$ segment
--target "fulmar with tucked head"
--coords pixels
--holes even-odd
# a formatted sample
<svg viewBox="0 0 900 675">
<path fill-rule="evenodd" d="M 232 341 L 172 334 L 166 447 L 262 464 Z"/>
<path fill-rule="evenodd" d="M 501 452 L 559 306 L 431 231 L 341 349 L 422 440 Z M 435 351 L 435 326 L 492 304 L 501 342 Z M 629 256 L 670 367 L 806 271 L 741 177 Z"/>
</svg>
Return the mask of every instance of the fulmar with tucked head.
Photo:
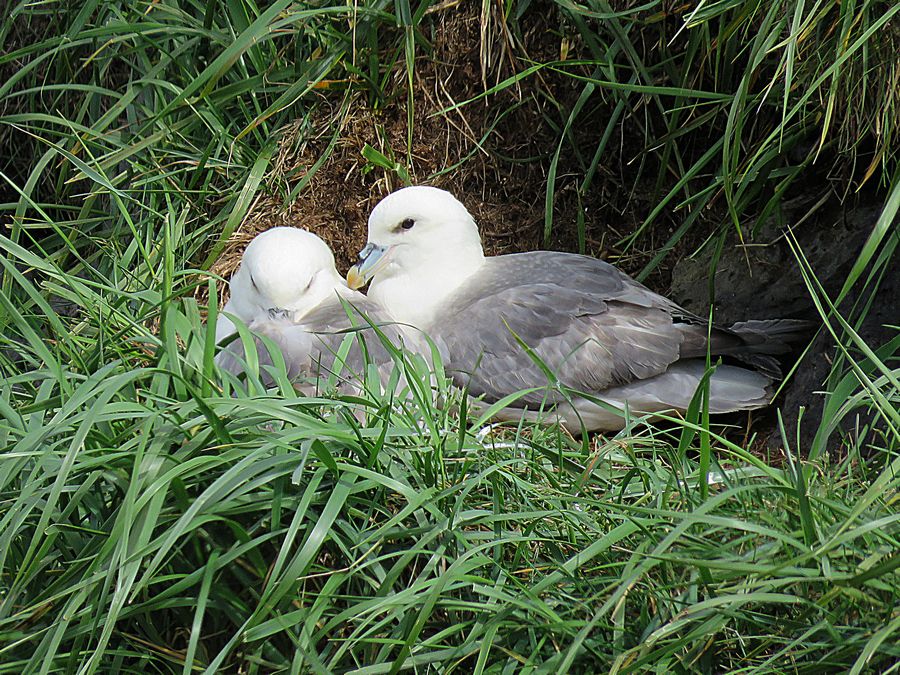
<svg viewBox="0 0 900 675">
<path fill-rule="evenodd" d="M 226 314 L 230 314 L 244 322 L 252 333 L 270 338 L 284 356 L 288 376 L 306 393 L 315 392 L 317 379 L 332 373 L 340 346 L 350 332 L 365 339 L 365 350 L 355 341 L 341 367 L 343 377 L 352 379 L 363 375 L 366 360 L 377 365 L 383 384 L 387 379 L 394 362 L 384 344 L 363 314 L 396 345 L 414 342 L 415 337 L 393 322 L 377 303 L 347 286 L 337 271 L 331 250 L 319 237 L 305 230 L 289 227 L 276 227 L 257 235 L 245 249 L 240 266 L 230 280 L 230 296 L 216 324 L 216 341 L 220 342 L 237 330 Z M 234 374 L 244 371 L 241 342 L 236 339 L 217 355 L 216 361 L 221 368 Z M 261 365 L 272 365 L 271 357 L 258 338 L 256 344 Z"/>
<path fill-rule="evenodd" d="M 368 296 L 398 320 L 416 326 L 432 336 L 457 384 L 490 403 L 518 391 L 536 388 L 502 413 L 501 418 L 518 419 L 526 408 L 528 416 L 559 421 L 571 430 L 614 430 L 624 427 L 624 416 L 608 408 L 628 409 L 636 416 L 686 410 L 704 374 L 706 351 L 743 363 L 720 365 L 710 379 L 710 413 L 723 413 L 756 408 L 769 404 L 778 367 L 773 355 L 789 351 L 788 344 L 806 324 L 790 320 L 752 321 L 709 329 L 706 321 L 650 290 L 602 260 L 580 255 L 545 251 L 485 257 L 475 221 L 463 205 L 450 194 L 435 188 L 420 186 L 401 189 L 382 200 L 370 214 L 367 245 L 346 278 L 353 289 L 373 280 Z M 570 397 L 566 389 L 588 395 Z M 536 413 L 551 410 L 550 417 Z"/>
</svg>

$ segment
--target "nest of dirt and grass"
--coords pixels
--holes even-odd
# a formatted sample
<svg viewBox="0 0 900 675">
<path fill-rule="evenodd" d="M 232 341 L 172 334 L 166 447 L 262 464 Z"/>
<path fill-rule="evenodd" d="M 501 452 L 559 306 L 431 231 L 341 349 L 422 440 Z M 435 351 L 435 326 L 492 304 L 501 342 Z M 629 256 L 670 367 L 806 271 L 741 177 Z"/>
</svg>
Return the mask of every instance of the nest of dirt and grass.
<svg viewBox="0 0 900 675">
<path fill-rule="evenodd" d="M 639 100 L 619 126 L 619 136 L 597 167 L 589 190 L 578 189 L 584 177 L 584 158 L 573 157 L 574 148 L 596 148 L 614 104 L 600 92 L 590 110 L 572 127 L 557 166 L 553 204 L 554 227 L 545 239 L 545 202 L 551 158 L 560 141 L 561 128 L 583 90 L 583 83 L 554 69 L 542 70 L 486 97 L 484 92 L 522 71 L 523 63 L 544 63 L 590 55 L 556 5 L 524 14 L 514 35 L 503 17 L 474 3 L 444 3 L 436 7 L 430 22 L 431 52 L 418 54 L 411 82 L 404 64 L 396 65 L 383 90 L 394 94 L 379 100 L 364 90 L 346 91 L 342 97 L 325 91 L 307 116 L 282 129 L 277 156 L 267 180 L 267 188 L 228 243 L 212 270 L 226 278 L 237 268 L 244 246 L 259 232 L 280 225 L 302 227 L 319 234 L 333 249 L 339 269 L 345 272 L 365 243 L 367 216 L 379 200 L 408 181 L 447 189 L 463 201 L 479 224 L 488 255 L 547 248 L 578 251 L 610 260 L 629 273 L 638 273 L 680 226 L 685 213 L 668 208 L 624 250 L 617 244 L 639 230 L 658 201 L 680 178 L 674 173 L 660 182 L 661 171 L 641 166 L 645 159 L 655 160 L 639 117 L 655 113 L 647 99 Z M 798 156 L 815 152 L 822 158 L 800 180 L 793 200 L 821 207 L 823 194 L 838 203 L 852 185 L 868 182 L 888 151 L 893 127 L 877 117 L 900 99 L 900 87 L 875 87 L 881 80 L 898 82 L 900 68 L 877 49 L 869 58 L 876 68 L 862 75 L 855 60 L 836 85 L 878 96 L 877 105 L 855 109 L 850 105 L 834 109 L 830 124 L 835 140 L 825 151 L 807 139 L 791 150 Z M 707 261 L 692 279 L 689 268 L 674 270 L 677 261 L 706 244 L 728 219 L 722 197 L 715 199 L 645 283 L 660 292 L 694 283 L 692 294 L 706 308 Z M 765 284 L 767 303 L 749 316 L 767 317 L 804 315 L 792 305 L 803 292 L 775 282 Z M 739 269 L 748 289 L 739 302 L 746 310 L 760 294 L 751 287 L 762 282 L 759 270 Z M 710 136 L 695 132 L 683 146 L 690 161 L 708 150 Z M 815 406 L 818 381 L 788 388 L 788 395 Z M 761 413 L 753 419 L 763 438 L 775 427 L 774 414 Z M 698 71 L 689 81 L 697 89 L 716 90 L 708 72 Z M 815 39 L 807 35 L 798 47 L 807 57 L 818 41 L 831 39 L 828 32 Z M 764 111 L 760 110 L 758 127 L 747 131 L 752 138 L 769 133 Z M 895 21 L 884 30 L 886 50 L 898 40 Z M 733 229 L 727 246 L 744 246 Z M 673 32 L 682 21 L 673 13 Z M 648 54 L 660 48 L 644 43 Z M 758 199 L 761 206 L 769 194 L 764 191 Z M 749 226 L 741 237 L 752 238 Z"/>
<path fill-rule="evenodd" d="M 600 87 L 564 135 L 562 131 L 591 71 L 589 66 L 542 69 L 516 80 L 527 64 L 573 63 L 593 57 L 584 35 L 608 31 L 602 22 L 585 27 L 554 3 L 534 2 L 513 22 L 498 4 L 448 2 L 433 4 L 421 26 L 429 48 L 418 47 L 412 75 L 400 58 L 378 96 L 360 86 L 337 95 L 325 89 L 307 115 L 282 129 L 278 154 L 266 182 L 266 188 L 212 270 L 226 277 L 236 268 L 245 244 L 259 232 L 277 225 L 304 227 L 318 234 L 333 247 L 339 268 L 347 269 L 365 242 L 366 216 L 383 196 L 408 181 L 448 189 L 464 202 L 480 224 L 487 253 L 495 254 L 549 247 L 607 258 L 631 274 L 640 271 L 673 235 L 690 212 L 674 201 L 645 228 L 645 220 L 662 197 L 679 182 L 679 172 L 708 150 L 712 135 L 724 131 L 727 110 L 683 136 L 678 149 L 683 166 L 656 154 L 667 122 L 651 96 L 633 96 L 615 131 L 585 190 L 586 168 L 619 99 Z M 816 154 L 796 192 L 806 192 L 813 204 L 829 192 L 839 199 L 850 187 L 871 179 L 892 154 L 893 125 L 878 117 L 900 105 L 900 66 L 888 55 L 899 40 L 896 20 L 880 31 L 884 37 L 865 59 L 852 59 L 830 84 L 874 103 L 870 106 L 837 106 L 830 109 L 830 144 L 820 148 L 822 95 L 809 102 L 801 125 L 817 123 L 800 134 L 806 139 L 784 151 L 787 164 Z M 711 61 L 677 82 L 652 63 L 687 53 L 684 6 L 649 16 L 632 43 L 662 86 L 687 86 L 696 90 L 717 91 L 737 84 L 719 80 Z M 661 292 L 669 288 L 673 262 L 732 226 L 721 189 L 705 205 L 694 224 L 644 282 Z M 797 52 L 808 57 L 836 38 L 838 28 L 823 17 L 818 31 L 807 31 L 797 43 Z M 745 131 L 751 145 L 779 124 L 781 106 L 767 105 L 757 110 Z M 545 237 L 545 201 L 553 153 L 561 144 L 551 208 L 554 226 Z M 793 80 L 798 83 L 816 78 L 823 65 L 812 58 L 797 62 Z M 782 76 L 776 60 L 758 72 L 755 87 L 765 91 Z M 772 193 L 769 185 L 756 199 L 760 210 Z M 682 119 L 685 126 L 704 112 L 701 106 Z M 371 159 L 374 153 L 401 170 L 394 171 Z M 707 189 L 703 177 L 684 193 Z M 636 11 L 626 3 L 614 3 L 616 11 Z M 751 238 L 752 212 L 742 238 Z M 743 26 L 748 41 L 752 36 L 752 20 Z M 515 79 L 487 97 L 483 92 Z M 737 70 L 748 56 L 742 53 L 735 63 Z"/>
<path fill-rule="evenodd" d="M 282 129 L 277 156 L 266 179 L 266 192 L 259 197 L 241 226 L 233 234 L 212 271 L 227 278 L 237 267 L 244 247 L 256 234 L 275 226 L 303 227 L 319 235 L 332 247 L 340 271 L 348 269 L 365 243 L 367 216 L 382 197 L 403 186 L 403 171 L 412 184 L 428 184 L 450 191 L 464 203 L 479 224 L 487 254 L 492 255 L 544 248 L 575 251 L 579 245 L 574 222 L 583 219 L 585 252 L 598 257 L 612 257 L 632 272 L 652 254 L 655 235 L 651 231 L 642 241 L 645 255 L 634 249 L 625 261 L 611 245 L 637 228 L 652 205 L 617 172 L 602 166 L 587 198 L 576 195 L 574 187 L 581 170 L 565 152 L 560 156 L 553 210 L 555 225 L 545 243 L 545 199 L 549 159 L 559 140 L 559 110 L 574 103 L 581 89 L 577 81 L 559 74 L 543 74 L 462 106 L 517 71 L 513 52 L 536 61 L 557 59 L 565 37 L 549 30 L 536 11 L 525 17 L 523 36 L 514 39 L 500 17 L 485 17 L 475 4 L 456 4 L 438 7 L 433 16 L 431 53 L 417 56 L 411 90 L 405 67 L 397 66 L 385 90 L 397 93 L 384 100 L 371 101 L 363 91 L 347 92 L 343 99 L 324 93 L 308 116 Z M 577 133 L 586 148 L 596 146 L 601 130 L 584 128 Z M 372 152 L 403 168 L 398 173 L 366 158 Z M 287 198 L 301 181 L 304 185 L 295 200 Z M 578 46 L 564 42 L 570 57 Z"/>
</svg>

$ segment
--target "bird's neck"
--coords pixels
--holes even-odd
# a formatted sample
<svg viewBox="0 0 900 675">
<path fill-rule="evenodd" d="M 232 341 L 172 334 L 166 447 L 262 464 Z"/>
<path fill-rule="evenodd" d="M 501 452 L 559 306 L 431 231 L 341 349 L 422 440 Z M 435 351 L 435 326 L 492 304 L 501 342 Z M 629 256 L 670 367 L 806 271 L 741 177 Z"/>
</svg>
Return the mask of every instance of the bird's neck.
<svg viewBox="0 0 900 675">
<path fill-rule="evenodd" d="M 368 294 L 370 298 L 382 306 L 396 321 L 407 323 L 423 330 L 428 329 L 435 320 L 441 308 L 451 295 L 483 266 L 485 259 L 479 245 L 477 250 L 467 251 L 465 255 L 459 255 L 449 258 L 445 255 L 436 255 L 419 260 L 410 268 L 392 264 L 384 276 L 380 275 L 373 281 Z"/>
</svg>

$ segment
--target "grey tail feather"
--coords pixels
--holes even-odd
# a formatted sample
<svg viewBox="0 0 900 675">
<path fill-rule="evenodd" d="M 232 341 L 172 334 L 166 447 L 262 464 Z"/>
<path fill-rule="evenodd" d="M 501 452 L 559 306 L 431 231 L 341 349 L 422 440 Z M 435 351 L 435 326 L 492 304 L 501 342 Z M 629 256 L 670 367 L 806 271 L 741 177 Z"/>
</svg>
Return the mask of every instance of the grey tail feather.
<svg viewBox="0 0 900 675">
<path fill-rule="evenodd" d="M 756 368 L 764 374 L 777 379 L 781 378 L 781 371 L 778 362 L 773 356 L 790 352 L 793 344 L 806 340 L 815 324 L 809 321 L 793 319 L 775 319 L 773 320 L 752 320 L 736 323 L 729 327 L 730 331 L 737 334 L 744 342 L 744 348 L 732 351 L 732 355 L 739 360 Z"/>
<path fill-rule="evenodd" d="M 752 320 L 736 323 L 730 326 L 729 330 L 739 335 L 747 346 L 754 347 L 757 353 L 770 354 L 777 354 L 789 352 L 791 344 L 800 342 L 807 338 L 815 324 L 809 321 L 794 319 L 776 319 L 772 320 Z"/>
<path fill-rule="evenodd" d="M 710 412 L 724 412 L 753 409 L 767 405 L 771 402 L 774 391 L 771 379 L 764 373 L 733 366 L 722 365 L 717 368 L 710 381 Z"/>
<path fill-rule="evenodd" d="M 736 360 L 746 365 L 750 366 L 760 373 L 768 377 L 779 381 L 783 376 L 779 362 L 774 356 L 764 354 L 748 352 L 737 352 L 730 355 Z"/>
</svg>

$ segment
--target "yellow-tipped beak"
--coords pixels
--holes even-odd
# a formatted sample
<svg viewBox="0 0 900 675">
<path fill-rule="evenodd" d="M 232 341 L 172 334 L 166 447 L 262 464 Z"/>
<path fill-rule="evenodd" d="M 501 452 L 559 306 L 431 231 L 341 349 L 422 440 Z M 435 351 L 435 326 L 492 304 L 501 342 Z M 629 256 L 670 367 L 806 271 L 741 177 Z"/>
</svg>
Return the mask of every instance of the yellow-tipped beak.
<svg viewBox="0 0 900 675">
<path fill-rule="evenodd" d="M 346 276 L 347 283 L 350 288 L 356 290 L 363 287 L 367 282 L 364 276 L 359 272 L 359 265 L 357 264 L 350 268 Z"/>
<path fill-rule="evenodd" d="M 348 272 L 346 277 L 348 286 L 352 289 L 358 289 L 362 287 L 387 265 L 389 258 L 390 248 L 377 245 L 369 242 L 359 254 L 359 261 Z"/>
</svg>

